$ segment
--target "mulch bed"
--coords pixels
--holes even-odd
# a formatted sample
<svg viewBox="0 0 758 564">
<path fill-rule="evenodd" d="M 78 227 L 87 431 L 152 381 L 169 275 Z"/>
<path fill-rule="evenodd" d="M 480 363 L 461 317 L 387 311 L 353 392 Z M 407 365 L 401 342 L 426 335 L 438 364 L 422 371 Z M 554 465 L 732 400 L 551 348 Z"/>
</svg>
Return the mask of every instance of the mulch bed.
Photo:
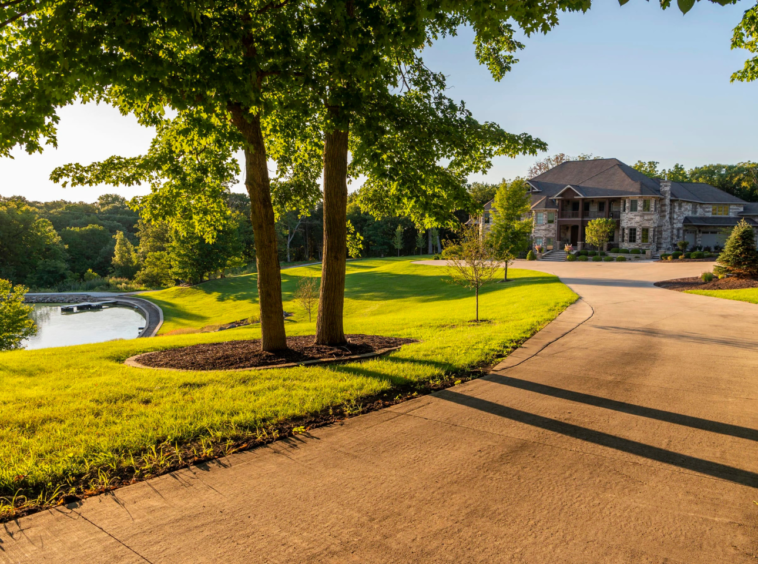
<svg viewBox="0 0 758 564">
<path fill-rule="evenodd" d="M 316 345 L 314 336 L 300 336 L 287 338 L 288 350 L 273 353 L 261 351 L 261 341 L 257 339 L 204 344 L 143 354 L 132 359 L 146 367 L 191 370 L 223 370 L 271 367 L 281 365 L 297 364 L 316 361 L 338 361 L 395 348 L 418 341 L 412 339 L 359 334 L 346 336 L 349 343 L 343 346 L 330 346 Z"/>
<path fill-rule="evenodd" d="M 666 289 L 679 291 L 694 290 L 731 290 L 753 288 L 758 288 L 758 280 L 752 279 L 740 279 L 732 277 L 721 279 L 715 279 L 709 283 L 703 283 L 699 277 L 690 277 L 688 278 L 675 279 L 655 283 L 655 285 Z"/>
</svg>

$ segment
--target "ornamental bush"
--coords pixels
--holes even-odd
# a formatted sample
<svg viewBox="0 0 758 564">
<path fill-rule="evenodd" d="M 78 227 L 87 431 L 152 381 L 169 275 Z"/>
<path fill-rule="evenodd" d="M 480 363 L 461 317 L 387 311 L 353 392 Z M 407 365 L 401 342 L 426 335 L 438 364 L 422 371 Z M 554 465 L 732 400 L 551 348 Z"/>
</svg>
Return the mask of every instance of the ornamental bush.
<svg viewBox="0 0 758 564">
<path fill-rule="evenodd" d="M 662 253 L 660 256 L 661 260 L 668 260 L 671 255 L 666 253 Z"/>
<path fill-rule="evenodd" d="M 683 254 L 679 251 L 674 251 L 671 256 L 675 259 L 678 259 Z"/>
<path fill-rule="evenodd" d="M 697 251 L 690 254 L 690 258 L 695 259 L 700 259 L 704 258 L 704 253 L 699 251 Z"/>
<path fill-rule="evenodd" d="M 614 260 L 621 262 L 626 261 L 627 259 L 627 258 L 623 256 L 619 256 Z"/>
<path fill-rule="evenodd" d="M 602 257 L 598 256 L 593 256 L 592 259 L 593 262 L 600 262 L 602 261 Z"/>
<path fill-rule="evenodd" d="M 630 253 L 636 255 L 642 254 L 642 251 L 639 249 L 635 248 L 630 250 Z"/>
<path fill-rule="evenodd" d="M 614 248 L 610 250 L 611 253 L 615 253 L 617 254 L 621 252 L 621 249 L 619 248 Z"/>
<path fill-rule="evenodd" d="M 607 253 L 603 251 L 598 251 L 597 255 L 603 257 L 607 255 Z"/>
<path fill-rule="evenodd" d="M 630 252 L 630 250 L 628 249 L 620 249 L 619 252 L 623 254 L 629 254 Z"/>
<path fill-rule="evenodd" d="M 586 256 L 588 255 L 588 251 L 584 250 L 580 250 L 582 251 L 578 251 L 578 255 L 582 256 Z"/>
<path fill-rule="evenodd" d="M 588 256 L 593 257 L 597 255 L 597 252 L 595 251 L 588 251 L 587 254 Z"/>
<path fill-rule="evenodd" d="M 531 261 L 537 260 L 536 259 L 536 257 L 533 251 L 531 250 L 529 250 L 526 257 L 526 260 Z"/>
<path fill-rule="evenodd" d="M 602 260 L 606 262 L 610 262 L 614 261 L 614 258 L 610 256 L 604 256 L 606 257 L 602 257 Z"/>
<path fill-rule="evenodd" d="M 585 262 L 589 260 L 587 256 L 585 255 L 581 255 L 577 257 L 577 260 L 580 261 Z"/>
<path fill-rule="evenodd" d="M 714 275 L 710 272 L 705 272 L 700 275 L 701 280 L 705 283 L 709 283 L 714 279 Z"/>
<path fill-rule="evenodd" d="M 573 262 L 577 260 L 577 256 L 573 254 L 568 254 L 566 257 L 566 261 Z"/>
<path fill-rule="evenodd" d="M 717 260 L 719 266 L 725 274 L 729 274 L 738 278 L 753 278 L 758 277 L 758 252 L 756 248 L 755 231 L 743 218 L 733 230 Z"/>
</svg>

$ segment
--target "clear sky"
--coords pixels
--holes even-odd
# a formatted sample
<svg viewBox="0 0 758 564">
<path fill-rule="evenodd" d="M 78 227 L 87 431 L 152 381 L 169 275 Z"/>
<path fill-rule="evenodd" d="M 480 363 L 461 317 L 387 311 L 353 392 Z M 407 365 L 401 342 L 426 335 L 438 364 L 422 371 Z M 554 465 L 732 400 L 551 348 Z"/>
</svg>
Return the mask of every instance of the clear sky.
<svg viewBox="0 0 758 564">
<path fill-rule="evenodd" d="M 752 3 L 743 1 L 734 6 L 722 7 L 699 1 L 686 17 L 674 8 L 662 12 L 656 2 L 633 0 L 621 8 L 616 0 L 598 0 L 587 14 L 566 14 L 552 33 L 522 39 L 526 46 L 512 72 L 497 84 L 475 60 L 471 32 L 464 30 L 456 37 L 440 41 L 424 53 L 427 65 L 448 75 L 449 96 L 464 101 L 477 119 L 496 122 L 509 132 L 531 134 L 549 143 L 549 154 L 564 152 L 571 155 L 582 153 L 618 158 L 631 165 L 638 160 L 657 160 L 666 168 L 678 162 L 688 167 L 717 162 L 731 163 L 758 159 L 758 84 L 729 83 L 730 74 L 741 67 L 748 53 L 729 49 L 732 30 Z M 133 156 L 146 151 L 153 133 L 107 106 L 81 105 L 62 109 L 58 149 L 31 156 L 17 150 L 14 159 L 0 159 L 0 196 L 23 195 L 32 200 L 56 200 L 94 201 L 100 193 L 117 192 L 129 198 L 147 189 L 104 187 L 64 189 L 48 180 L 52 168 L 70 162 L 89 163 L 112 155 Z M 469 178 L 494 182 L 525 174 L 535 157 L 497 158 L 488 174 Z"/>
</svg>

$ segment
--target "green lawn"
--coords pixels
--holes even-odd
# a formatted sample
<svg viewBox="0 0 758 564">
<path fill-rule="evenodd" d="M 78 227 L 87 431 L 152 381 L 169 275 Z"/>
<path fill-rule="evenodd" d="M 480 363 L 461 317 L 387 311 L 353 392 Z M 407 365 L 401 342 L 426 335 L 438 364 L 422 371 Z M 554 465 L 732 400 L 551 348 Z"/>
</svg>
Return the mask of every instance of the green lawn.
<svg viewBox="0 0 758 564">
<path fill-rule="evenodd" d="M 191 373 L 127 368 L 121 361 L 140 352 L 200 343 L 260 337 L 257 326 L 219 332 L 109 342 L 103 344 L 0 353 L 0 496 L 51 499 L 56 493 L 107 486 L 114 475 L 148 475 L 163 466 L 175 446 L 178 458 L 184 446 L 191 444 L 198 456 L 225 442 L 260 438 L 277 424 L 339 405 L 358 406 L 362 398 L 404 385 L 434 381 L 495 361 L 558 315 L 577 297 L 554 276 L 526 270 L 510 270 L 514 283 L 489 285 L 480 298 L 485 323 L 473 325 L 474 302 L 472 293 L 446 282 L 444 268 L 412 265 L 410 260 L 379 259 L 351 262 L 348 266 L 345 316 L 346 331 L 410 337 L 421 340 L 385 357 L 361 363 L 256 371 Z M 210 282 L 194 288 L 164 290 L 150 296 L 164 308 L 168 328 L 195 327 L 243 318 L 256 309 L 250 300 L 255 298 L 255 276 L 249 275 Z M 319 275 L 318 265 L 282 271 L 285 309 L 297 314 L 286 323 L 290 335 L 313 334 L 315 327 L 291 300 L 298 277 Z"/>
<path fill-rule="evenodd" d="M 758 304 L 758 288 L 747 288 L 749 289 L 729 290 L 689 290 L 685 293 L 703 295 L 731 300 L 747 302 L 755 304 Z"/>
</svg>

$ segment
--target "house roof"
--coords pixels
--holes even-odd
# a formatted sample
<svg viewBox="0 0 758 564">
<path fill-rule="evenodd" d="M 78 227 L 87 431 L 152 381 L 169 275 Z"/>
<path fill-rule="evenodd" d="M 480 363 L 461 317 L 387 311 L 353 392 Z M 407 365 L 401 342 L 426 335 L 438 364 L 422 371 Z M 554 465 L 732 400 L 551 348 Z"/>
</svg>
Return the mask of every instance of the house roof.
<svg viewBox="0 0 758 564">
<path fill-rule="evenodd" d="M 743 216 L 751 216 L 755 215 L 758 216 L 758 203 L 746 203 L 743 208 L 743 211 L 738 215 Z"/>
<path fill-rule="evenodd" d="M 660 189 L 661 180 L 651 178 L 615 158 L 565 162 L 529 180 L 529 184 L 542 196 L 551 197 L 562 197 L 558 195 L 569 186 L 581 197 L 588 198 L 629 197 L 662 197 Z M 671 182 L 671 198 L 701 203 L 725 203 L 742 204 L 744 201 L 708 184 Z"/>
<path fill-rule="evenodd" d="M 758 225 L 758 221 L 751 218 L 728 216 L 685 216 L 683 219 L 683 225 L 710 227 L 732 227 L 737 225 L 741 220 L 745 220 L 749 224 L 754 226 Z"/>
<path fill-rule="evenodd" d="M 717 188 L 704 183 L 694 183 L 672 182 L 671 187 L 671 192 L 672 198 L 701 203 L 732 204 L 745 204 L 744 200 L 741 199 Z"/>
<path fill-rule="evenodd" d="M 537 194 L 532 194 L 532 203 L 531 210 L 557 210 L 558 208 L 557 204 L 551 198 Z"/>
</svg>

